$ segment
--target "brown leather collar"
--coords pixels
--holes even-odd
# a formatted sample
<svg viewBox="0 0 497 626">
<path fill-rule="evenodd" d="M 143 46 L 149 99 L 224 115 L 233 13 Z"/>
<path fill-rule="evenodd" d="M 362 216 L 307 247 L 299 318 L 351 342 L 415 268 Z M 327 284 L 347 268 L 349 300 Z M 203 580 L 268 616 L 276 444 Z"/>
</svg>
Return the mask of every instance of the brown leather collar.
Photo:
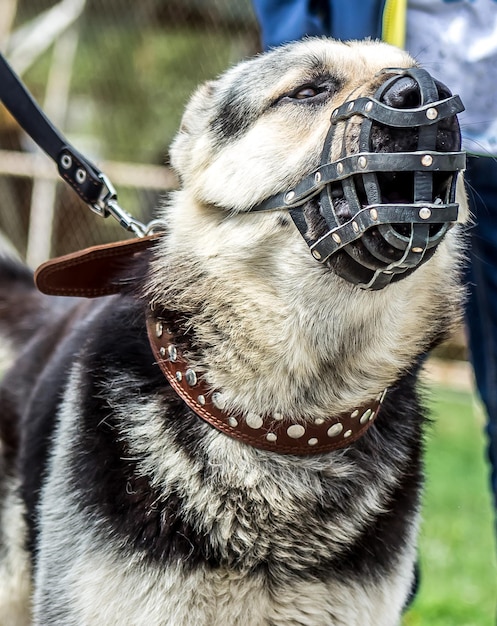
<svg viewBox="0 0 497 626">
<path fill-rule="evenodd" d="M 223 410 L 223 398 L 221 393 L 210 389 L 189 365 L 176 345 L 174 335 L 164 322 L 156 318 L 150 313 L 147 317 L 147 328 L 150 344 L 157 363 L 174 390 L 198 416 L 223 433 L 237 440 L 258 448 L 282 454 L 308 455 L 328 452 L 346 447 L 364 434 L 378 415 L 386 390 L 368 404 L 327 419 L 316 419 L 314 423 L 297 423 L 278 415 L 260 416 L 252 413 L 246 416 L 234 415 Z M 36 271 L 36 284 L 42 292 L 53 295 L 96 297 L 117 293 L 122 290 L 123 267 L 152 245 L 158 236 L 154 235 L 149 237 L 98 246 L 46 262 Z"/>
<path fill-rule="evenodd" d="M 278 415 L 263 416 L 251 414 L 245 417 L 228 413 L 223 410 L 223 398 L 221 393 L 211 390 L 185 359 L 176 344 L 173 332 L 165 323 L 150 313 L 147 317 L 147 328 L 150 344 L 157 363 L 174 390 L 198 416 L 223 433 L 237 440 L 258 448 L 282 454 L 308 455 L 328 452 L 346 447 L 359 438 L 365 433 L 377 416 L 382 402 L 386 394 L 386 390 L 368 404 L 327 419 L 316 419 L 314 423 L 296 423 Z"/>
</svg>

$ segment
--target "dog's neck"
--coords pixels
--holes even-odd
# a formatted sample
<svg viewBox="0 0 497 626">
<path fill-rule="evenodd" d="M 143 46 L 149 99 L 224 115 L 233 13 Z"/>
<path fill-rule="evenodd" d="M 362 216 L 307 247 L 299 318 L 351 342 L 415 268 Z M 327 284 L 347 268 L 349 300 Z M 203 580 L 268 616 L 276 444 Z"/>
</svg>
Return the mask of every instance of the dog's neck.
<svg viewBox="0 0 497 626">
<path fill-rule="evenodd" d="M 166 321 L 150 310 L 147 315 L 147 328 L 150 344 L 157 363 L 174 390 L 199 417 L 218 430 L 236 440 L 257 448 L 281 454 L 307 455 L 329 452 L 346 447 L 364 435 L 377 416 L 387 391 L 385 390 L 369 403 L 340 414 L 312 420 L 291 420 L 280 414 L 261 415 L 253 413 L 245 415 L 226 411 L 224 398 L 222 393 L 209 387 L 204 379 L 186 359 L 175 335 L 171 318 Z"/>
</svg>

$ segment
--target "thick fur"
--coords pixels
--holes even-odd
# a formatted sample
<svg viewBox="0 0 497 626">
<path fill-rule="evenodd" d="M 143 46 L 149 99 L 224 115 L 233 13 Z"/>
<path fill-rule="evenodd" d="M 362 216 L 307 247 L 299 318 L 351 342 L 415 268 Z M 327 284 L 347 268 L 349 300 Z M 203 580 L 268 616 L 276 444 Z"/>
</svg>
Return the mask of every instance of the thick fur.
<svg viewBox="0 0 497 626">
<path fill-rule="evenodd" d="M 384 67 L 410 67 L 415 62 L 405 53 L 380 43 L 312 39 L 278 49 L 237 66 L 197 91 L 187 108 L 171 155 L 182 184 L 162 213 L 169 226 L 144 267 L 138 268 L 135 293 L 89 302 L 62 302 L 36 293 L 28 273 L 6 260 L 0 273 L 0 326 L 17 347 L 18 359 L 4 377 L 0 393 L 3 474 L 0 479 L 0 623 L 4 626 L 40 625 L 295 626 L 397 626 L 413 582 L 422 475 L 423 412 L 416 389 L 419 364 L 428 349 L 442 339 L 457 317 L 459 245 L 457 227 L 449 232 L 433 257 L 411 275 L 377 292 L 362 291 L 311 258 L 307 246 L 285 212 L 246 213 L 255 203 L 296 183 L 318 165 L 332 110 L 351 94 L 373 94 L 383 79 L 376 74 Z M 240 414 L 277 412 L 304 421 L 352 410 L 390 387 L 378 419 L 363 438 L 341 451 L 306 457 L 283 456 L 251 448 L 221 434 L 197 418 L 173 392 L 155 364 L 146 335 L 143 312 L 149 306 L 175 318 L 195 369 L 225 398 L 227 409 Z M 320 88 L 310 99 L 295 96 L 310 85 Z M 358 151 L 353 131 L 347 139 L 349 152 Z"/>
</svg>

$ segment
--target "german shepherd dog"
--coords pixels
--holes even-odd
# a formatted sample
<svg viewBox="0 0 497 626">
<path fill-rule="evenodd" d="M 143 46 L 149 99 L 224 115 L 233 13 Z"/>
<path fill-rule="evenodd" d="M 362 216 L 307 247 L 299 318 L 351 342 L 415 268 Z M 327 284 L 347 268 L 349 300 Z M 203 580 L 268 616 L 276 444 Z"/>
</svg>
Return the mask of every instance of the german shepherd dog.
<svg viewBox="0 0 497 626">
<path fill-rule="evenodd" d="M 432 104 L 421 101 L 414 60 L 407 53 L 379 42 L 340 42 L 312 37 L 245 61 L 198 89 L 188 105 L 170 155 L 181 184 L 158 214 L 168 228 L 123 271 L 121 293 L 95 299 L 54 297 L 35 290 L 32 273 L 6 253 L 0 263 L 0 325 L 14 362 L 4 374 L 1 390 L 0 561 L 0 623 L 4 626 L 40 625 L 81 626 L 398 626 L 413 586 L 422 479 L 423 432 L 426 418 L 417 389 L 418 372 L 426 352 L 442 340 L 459 317 L 461 234 L 467 211 L 462 183 L 432 163 L 460 150 L 457 116 L 443 112 L 452 95 L 437 82 Z M 403 130 L 387 120 L 398 112 L 429 119 L 429 125 Z M 416 180 L 429 180 L 433 194 L 419 202 Z M 432 129 L 433 147 L 417 149 L 426 128 Z M 423 166 L 392 168 L 405 159 Z M 369 129 L 369 149 L 363 147 L 363 129 Z"/>
</svg>

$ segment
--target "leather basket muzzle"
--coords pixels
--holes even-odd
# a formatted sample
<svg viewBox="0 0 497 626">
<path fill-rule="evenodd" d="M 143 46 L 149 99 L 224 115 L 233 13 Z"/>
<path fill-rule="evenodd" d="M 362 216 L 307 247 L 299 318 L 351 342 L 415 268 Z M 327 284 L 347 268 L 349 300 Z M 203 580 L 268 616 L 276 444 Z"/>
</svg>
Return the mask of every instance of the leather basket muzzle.
<svg viewBox="0 0 497 626">
<path fill-rule="evenodd" d="M 441 92 L 440 87 L 427 71 L 419 68 L 381 70 L 387 78 L 372 97 L 360 97 L 346 101 L 332 113 L 319 167 L 293 188 L 271 197 L 251 209 L 257 211 L 286 208 L 317 261 L 331 265 L 334 271 L 350 282 L 366 289 L 381 289 L 392 281 L 407 275 L 431 257 L 448 230 L 457 220 L 459 207 L 455 201 L 457 176 L 465 167 L 465 154 L 460 151 L 459 129 L 456 114 L 464 110 L 460 97 Z M 305 212 L 309 202 L 319 202 L 318 210 L 324 227 L 317 237 L 312 235 Z M 351 124 L 357 125 L 357 116 L 363 119 L 359 130 L 357 154 L 347 154 L 346 143 Z M 331 154 L 341 139 L 336 131 L 340 127 L 342 145 L 340 157 L 332 162 Z M 416 95 L 416 106 L 410 106 L 410 99 L 397 97 L 403 90 Z M 382 141 L 378 138 L 395 137 L 395 141 Z"/>
</svg>

